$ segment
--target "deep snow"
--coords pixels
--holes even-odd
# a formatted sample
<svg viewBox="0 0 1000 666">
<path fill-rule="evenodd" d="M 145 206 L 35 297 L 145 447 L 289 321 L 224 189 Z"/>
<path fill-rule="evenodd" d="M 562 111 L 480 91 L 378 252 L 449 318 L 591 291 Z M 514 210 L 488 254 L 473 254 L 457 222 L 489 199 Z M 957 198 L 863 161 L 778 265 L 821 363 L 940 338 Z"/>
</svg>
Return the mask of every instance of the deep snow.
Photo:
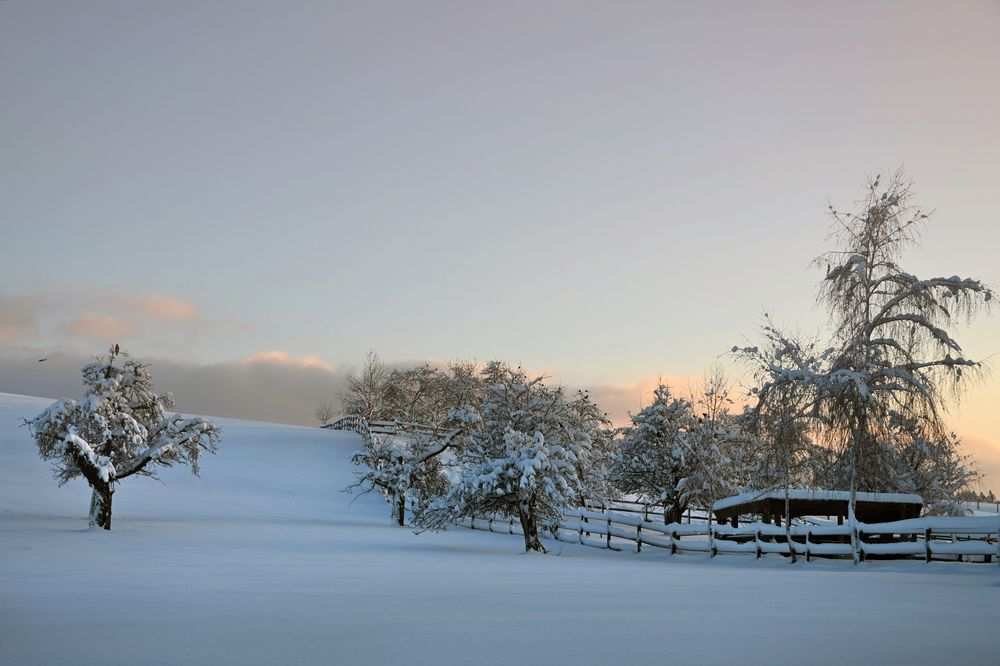
<svg viewBox="0 0 1000 666">
<path fill-rule="evenodd" d="M 637 555 L 550 542 L 551 556 L 523 555 L 521 538 L 459 529 L 421 536 L 389 524 L 389 506 L 373 494 L 355 500 L 341 491 L 355 474 L 347 459 L 361 441 L 353 433 L 220 419 L 224 430 L 219 455 L 205 457 L 201 479 L 180 468 L 163 473 L 163 484 L 147 479 L 127 479 L 115 495 L 113 533 L 85 529 L 89 491 L 81 480 L 59 489 L 18 419 L 36 414 L 51 401 L 0 394 L 0 664 L 534 664 L 648 663 L 891 664 L 994 663 L 999 650 L 994 629 L 1000 605 L 1000 566 L 963 564 L 813 562 L 790 565 L 782 558 L 675 556 L 650 548 Z"/>
</svg>

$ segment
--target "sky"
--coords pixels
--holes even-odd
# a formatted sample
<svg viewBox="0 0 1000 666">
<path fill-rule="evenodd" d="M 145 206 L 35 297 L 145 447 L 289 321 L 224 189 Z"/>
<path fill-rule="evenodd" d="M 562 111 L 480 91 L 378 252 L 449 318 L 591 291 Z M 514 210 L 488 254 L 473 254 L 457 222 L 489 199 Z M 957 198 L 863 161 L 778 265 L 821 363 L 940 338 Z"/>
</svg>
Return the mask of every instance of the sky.
<svg viewBox="0 0 1000 666">
<path fill-rule="evenodd" d="M 428 359 L 506 359 L 571 386 L 589 386 L 616 419 L 638 409 L 659 377 L 684 385 L 719 362 L 739 380 L 725 350 L 755 338 L 763 311 L 805 333 L 821 329 L 825 314 L 813 304 L 820 276 L 809 261 L 830 247 L 827 202 L 846 209 L 862 196 L 867 176 L 905 166 L 922 205 L 935 210 L 922 241 L 902 262 L 912 274 L 972 276 L 1000 286 L 996 190 L 1000 167 L 1000 2 L 845 2 L 503 2 L 38 2 L 0 1 L 0 391 L 48 395 L 79 390 L 78 366 L 114 342 L 154 364 L 153 374 L 186 411 L 304 423 L 371 348 L 392 364 Z M 987 474 L 987 485 L 1000 491 L 1000 388 L 995 373 L 972 387 L 950 417 Z M 971 358 L 991 359 L 1000 351 L 1000 325 L 994 315 L 960 326 L 957 336 Z"/>
</svg>

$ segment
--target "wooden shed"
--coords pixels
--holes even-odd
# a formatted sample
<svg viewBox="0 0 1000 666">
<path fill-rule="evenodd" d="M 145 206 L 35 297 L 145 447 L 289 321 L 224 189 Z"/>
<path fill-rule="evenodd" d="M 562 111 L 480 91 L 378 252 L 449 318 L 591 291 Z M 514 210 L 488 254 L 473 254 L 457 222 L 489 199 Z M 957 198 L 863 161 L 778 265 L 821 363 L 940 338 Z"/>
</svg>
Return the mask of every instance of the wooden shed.
<svg viewBox="0 0 1000 666">
<path fill-rule="evenodd" d="M 839 525 L 847 518 L 850 499 L 850 491 L 812 490 L 794 489 L 788 491 L 789 507 L 789 516 L 785 516 L 785 489 L 764 491 L 750 491 L 718 501 L 711 507 L 718 523 L 728 522 L 735 527 L 741 515 L 758 515 L 763 522 L 774 522 L 777 526 L 784 519 L 806 516 L 816 516 L 837 517 Z M 860 493 L 856 495 L 855 518 L 864 523 L 878 523 L 919 517 L 923 504 L 921 497 L 913 494 L 885 493 Z"/>
</svg>

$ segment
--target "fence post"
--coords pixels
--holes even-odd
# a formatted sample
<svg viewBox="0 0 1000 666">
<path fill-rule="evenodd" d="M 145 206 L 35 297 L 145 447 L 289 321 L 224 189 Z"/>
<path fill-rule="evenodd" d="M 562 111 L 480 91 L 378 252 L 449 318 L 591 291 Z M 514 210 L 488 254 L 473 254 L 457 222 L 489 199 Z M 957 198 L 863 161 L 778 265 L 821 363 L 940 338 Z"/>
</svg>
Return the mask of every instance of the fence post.
<svg viewBox="0 0 1000 666">
<path fill-rule="evenodd" d="M 811 561 L 810 545 L 810 538 L 811 526 L 807 524 L 806 528 L 805 539 L 805 549 L 806 561 L 809 562 Z"/>
<path fill-rule="evenodd" d="M 474 512 L 471 516 L 471 529 L 473 530 L 477 529 L 475 527 L 475 515 Z"/>
<path fill-rule="evenodd" d="M 494 517 L 491 516 L 488 523 L 488 531 L 492 533 L 493 531 L 493 527 Z"/>
<path fill-rule="evenodd" d="M 713 530 L 712 518 L 710 514 L 708 517 L 707 527 L 710 547 L 710 557 L 714 558 L 717 553 L 717 549 L 715 543 L 715 536 Z"/>
<path fill-rule="evenodd" d="M 583 534 L 584 536 L 583 523 L 586 518 L 581 515 L 578 525 L 579 529 L 579 542 L 582 546 L 583 542 Z"/>
<path fill-rule="evenodd" d="M 850 533 L 850 539 L 852 554 L 852 558 L 855 565 L 859 564 L 859 553 L 860 549 L 859 538 L 859 534 L 854 516 L 849 507 L 850 514 L 848 517 L 848 521 Z"/>
<path fill-rule="evenodd" d="M 637 523 L 636 530 L 636 553 L 641 552 L 642 539 L 641 535 L 641 531 L 642 525 Z"/>
<path fill-rule="evenodd" d="M 514 520 L 511 516 L 510 521 L 509 534 L 512 535 L 514 534 L 513 529 L 514 524 Z"/>
<path fill-rule="evenodd" d="M 756 559 L 760 558 L 762 553 L 761 550 L 761 541 L 760 539 L 761 533 L 759 529 L 755 533 L 755 545 Z"/>
<path fill-rule="evenodd" d="M 587 517 L 585 516 L 582 517 L 583 522 L 589 524 L 589 521 Z M 591 536 L 591 534 L 588 530 L 586 533 L 586 536 Z"/>
<path fill-rule="evenodd" d="M 610 551 L 611 547 L 611 519 L 612 518 L 608 517 L 607 522 L 607 547 Z"/>
<path fill-rule="evenodd" d="M 677 551 L 676 543 L 677 537 L 676 530 L 672 530 L 670 536 L 671 540 L 670 551 L 671 555 L 675 555 Z"/>
<path fill-rule="evenodd" d="M 925 540 L 925 562 L 931 562 L 932 557 L 931 548 L 930 541 L 931 543 L 931 528 L 927 527 L 924 534 Z"/>
<path fill-rule="evenodd" d="M 1000 520 L 998 520 L 997 529 L 997 547 L 996 560 L 999 567 L 1000 565 Z"/>
<path fill-rule="evenodd" d="M 997 547 L 996 560 L 999 567 L 1000 565 L 1000 520 L 998 520 L 997 529 Z"/>
</svg>

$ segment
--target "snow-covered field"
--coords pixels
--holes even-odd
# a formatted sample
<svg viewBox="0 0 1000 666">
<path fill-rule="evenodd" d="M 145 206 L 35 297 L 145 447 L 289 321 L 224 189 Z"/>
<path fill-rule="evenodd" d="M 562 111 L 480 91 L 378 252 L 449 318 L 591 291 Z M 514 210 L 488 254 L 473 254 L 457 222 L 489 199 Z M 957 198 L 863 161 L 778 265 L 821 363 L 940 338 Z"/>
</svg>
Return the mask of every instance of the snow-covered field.
<svg viewBox="0 0 1000 666">
<path fill-rule="evenodd" d="M 355 474 L 347 459 L 361 441 L 352 433 L 220 419 L 224 431 L 219 454 L 205 458 L 200 479 L 183 469 L 165 471 L 162 484 L 148 479 L 127 479 L 115 495 L 112 533 L 85 529 L 89 491 L 82 480 L 59 489 L 18 419 L 38 413 L 50 401 L 0 394 L 0 664 L 535 664 L 743 663 L 754 664 L 996 664 L 1000 650 L 996 630 L 1000 609 L 1000 566 L 909 562 L 852 564 L 842 561 L 789 564 L 782 558 L 674 556 L 650 548 L 638 555 L 549 542 L 550 556 L 524 555 L 521 538 L 463 530 L 417 535 L 389 524 L 387 504 L 374 495 L 353 499 L 341 491 Z"/>
</svg>

